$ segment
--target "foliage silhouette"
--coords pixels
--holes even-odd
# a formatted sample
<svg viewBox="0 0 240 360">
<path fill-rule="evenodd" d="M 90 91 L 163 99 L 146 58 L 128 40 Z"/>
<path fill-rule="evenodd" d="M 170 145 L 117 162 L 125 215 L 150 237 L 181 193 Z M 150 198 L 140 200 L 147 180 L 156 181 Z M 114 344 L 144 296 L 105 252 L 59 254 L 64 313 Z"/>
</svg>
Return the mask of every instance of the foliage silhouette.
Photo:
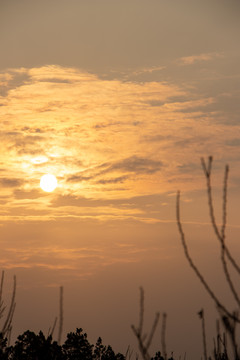
<svg viewBox="0 0 240 360">
<path fill-rule="evenodd" d="M 107 347 L 102 344 L 102 339 L 99 337 L 95 346 L 94 352 L 93 354 L 93 358 L 97 360 L 114 360 L 114 359 L 119 360 L 123 360 L 126 358 L 121 354 L 119 353 L 115 355 L 114 351 L 113 351 L 111 346 L 107 346 Z"/>
<path fill-rule="evenodd" d="M 41 330 L 37 336 L 34 332 L 28 330 L 18 337 L 17 341 L 15 342 L 15 346 L 12 346 L 8 349 L 9 359 L 14 360 L 30 360 L 34 359 L 39 360 L 64 360 L 65 358 L 62 352 L 61 346 L 58 345 L 56 341 L 52 341 L 51 335 L 46 338 Z"/>
<path fill-rule="evenodd" d="M 57 343 L 57 341 L 53 341 L 51 335 L 45 337 L 41 330 L 37 336 L 34 332 L 28 330 L 18 337 L 14 345 L 10 346 L 7 346 L 7 338 L 4 338 L 2 332 L 0 335 L 0 359 L 3 360 L 124 360 L 125 358 L 122 354 L 118 353 L 116 355 L 111 346 L 106 346 L 102 344 L 102 339 L 99 337 L 95 346 L 90 343 L 87 338 L 87 334 L 83 332 L 82 328 L 77 328 L 75 332 L 71 332 L 67 334 L 67 338 L 65 342 L 62 346 Z"/>
<path fill-rule="evenodd" d="M 72 332 L 67 335 L 67 339 L 63 345 L 64 352 L 66 355 L 66 359 L 69 360 L 91 360 L 93 356 L 93 345 L 90 344 L 87 338 L 87 334 L 86 333 L 82 333 L 82 328 L 77 328 L 75 333 Z"/>
</svg>

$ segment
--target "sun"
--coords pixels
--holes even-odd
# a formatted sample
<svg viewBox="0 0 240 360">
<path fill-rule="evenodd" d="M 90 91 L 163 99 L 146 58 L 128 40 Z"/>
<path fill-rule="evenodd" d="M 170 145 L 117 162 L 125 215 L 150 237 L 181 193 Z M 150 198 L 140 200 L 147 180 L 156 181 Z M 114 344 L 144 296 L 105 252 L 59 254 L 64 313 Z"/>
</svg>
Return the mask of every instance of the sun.
<svg viewBox="0 0 240 360">
<path fill-rule="evenodd" d="M 55 176 L 51 174 L 46 174 L 41 177 L 40 184 L 41 189 L 46 192 L 51 192 L 55 190 L 57 186 L 58 185 L 57 180 Z"/>
</svg>

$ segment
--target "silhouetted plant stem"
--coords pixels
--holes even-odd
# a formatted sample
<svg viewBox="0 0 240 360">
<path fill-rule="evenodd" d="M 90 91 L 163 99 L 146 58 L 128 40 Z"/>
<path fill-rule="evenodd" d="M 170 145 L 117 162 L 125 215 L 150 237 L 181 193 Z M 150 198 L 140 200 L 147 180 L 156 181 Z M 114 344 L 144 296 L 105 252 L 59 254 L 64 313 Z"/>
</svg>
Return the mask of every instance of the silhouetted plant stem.
<svg viewBox="0 0 240 360">
<path fill-rule="evenodd" d="M 11 301 L 10 307 L 6 318 L 5 322 L 1 331 L 3 333 L 4 337 L 8 331 L 9 333 L 9 329 L 10 330 L 13 317 L 13 316 L 15 309 L 16 305 L 15 301 L 16 291 L 16 277 L 14 274 L 14 280 L 12 296 Z"/>
<path fill-rule="evenodd" d="M 225 169 L 223 185 L 223 190 L 222 213 L 222 221 L 221 232 L 220 232 L 216 223 L 214 212 L 213 200 L 212 196 L 211 175 L 212 164 L 213 158 L 209 156 L 208 161 L 208 167 L 206 164 L 204 159 L 202 157 L 201 159 L 203 170 L 206 178 L 207 184 L 208 202 L 211 222 L 216 235 L 220 242 L 221 246 L 221 259 L 225 276 L 228 284 L 235 299 L 239 307 L 240 305 L 240 300 L 236 290 L 231 279 L 226 262 L 225 255 L 226 254 L 232 264 L 240 275 L 240 269 L 231 255 L 225 243 L 225 234 L 227 218 L 227 187 L 228 181 L 229 167 L 230 166 L 226 165 Z"/>
<path fill-rule="evenodd" d="M 161 342 L 162 352 L 165 360 L 167 360 L 167 356 L 166 341 L 166 324 L 167 314 L 165 313 L 163 313 L 162 327 L 161 334 Z"/>
<path fill-rule="evenodd" d="M 207 360 L 207 353 L 206 338 L 205 323 L 204 310 L 202 310 L 204 309 L 200 310 L 198 314 L 201 320 L 202 326 L 202 333 L 203 345 L 204 359 Z"/>
<path fill-rule="evenodd" d="M 185 238 L 185 234 L 184 234 L 181 222 L 180 215 L 180 192 L 179 190 L 177 194 L 176 209 L 176 213 L 177 223 L 179 231 L 181 238 L 181 240 L 185 255 L 188 261 L 191 268 L 192 268 L 199 279 L 210 296 L 214 301 L 217 307 L 217 308 L 221 309 L 224 313 L 228 315 L 229 317 L 234 318 L 234 315 L 229 312 L 220 302 L 205 280 L 203 276 L 200 272 L 197 267 L 194 263 L 189 253 Z"/>
<path fill-rule="evenodd" d="M 232 347 L 234 352 L 235 360 L 239 360 L 238 350 L 238 346 L 236 340 L 236 322 L 234 319 L 230 319 L 230 318 L 224 315 L 223 314 L 222 319 L 223 323 L 226 330 L 229 335 L 232 345 Z M 236 315 L 237 317 L 237 314 Z"/>
<path fill-rule="evenodd" d="M 58 318 L 56 317 L 55 316 L 54 322 L 52 328 L 50 327 L 48 332 L 48 336 L 49 335 L 52 337 L 55 330 Z"/>
<path fill-rule="evenodd" d="M 227 191 L 229 168 L 227 165 L 225 168 L 223 186 L 222 209 L 222 224 L 220 230 L 217 225 L 214 212 L 214 208 L 212 194 L 211 175 L 212 163 L 213 159 L 209 156 L 207 164 L 203 158 L 201 160 L 203 169 L 207 183 L 207 193 L 209 210 L 211 223 L 218 240 L 219 240 L 221 247 L 221 261 L 223 268 L 225 277 L 229 286 L 231 292 L 240 309 L 240 299 L 231 279 L 227 264 L 226 256 L 240 276 L 240 269 L 236 262 L 231 255 L 225 243 L 227 218 Z M 185 238 L 185 236 L 181 222 L 180 215 L 180 192 L 177 193 L 176 208 L 176 213 L 177 223 L 185 256 L 186 256 L 190 266 L 194 271 L 197 276 L 210 296 L 214 301 L 220 314 L 225 329 L 230 338 L 235 360 L 239 360 L 238 345 L 236 339 L 236 326 L 240 321 L 238 312 L 230 312 L 218 299 L 193 261 L 189 253 Z M 225 336 L 224 337 L 224 354 L 220 354 L 220 342 L 221 338 L 218 331 L 218 339 L 217 350 L 214 344 L 214 357 L 221 360 L 224 359 L 228 359 Z M 204 325 L 204 316 L 201 323 Z M 208 355 L 204 354 L 205 358 Z"/>
<path fill-rule="evenodd" d="M 60 289 L 60 298 L 59 315 L 59 326 L 58 339 L 58 343 L 60 346 L 62 333 L 63 327 L 63 286 L 61 286 Z"/>
<path fill-rule="evenodd" d="M 127 359 L 131 360 L 133 352 L 134 351 L 130 349 L 130 346 L 128 346 L 125 356 L 125 359 L 127 360 Z"/>
<path fill-rule="evenodd" d="M 4 303 L 2 299 L 3 290 L 4 278 L 4 271 L 2 271 L 1 281 L 0 290 L 0 318 L 2 318 L 5 308 Z"/>
<path fill-rule="evenodd" d="M 222 350 L 221 349 L 222 346 L 220 345 L 222 345 L 220 333 L 220 327 L 219 320 L 217 320 L 216 323 L 217 339 L 217 353 L 218 355 L 221 354 Z"/>
<path fill-rule="evenodd" d="M 150 360 L 150 356 L 148 351 L 152 341 L 159 319 L 160 315 L 157 311 L 150 333 L 148 337 L 147 334 L 143 335 L 143 331 L 144 313 L 144 291 L 142 287 L 140 287 L 140 306 L 139 321 L 139 325 L 137 329 L 133 324 L 131 327 L 138 341 L 139 349 L 144 360 Z"/>
</svg>

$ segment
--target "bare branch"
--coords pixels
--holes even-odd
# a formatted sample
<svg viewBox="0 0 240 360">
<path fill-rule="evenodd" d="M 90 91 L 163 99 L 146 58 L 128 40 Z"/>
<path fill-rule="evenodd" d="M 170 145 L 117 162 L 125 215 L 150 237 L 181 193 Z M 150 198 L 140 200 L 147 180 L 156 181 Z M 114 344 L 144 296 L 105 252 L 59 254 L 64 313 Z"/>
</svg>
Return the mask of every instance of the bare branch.
<svg viewBox="0 0 240 360">
<path fill-rule="evenodd" d="M 149 336 L 145 335 L 142 334 L 143 329 L 144 313 L 144 291 L 142 287 L 140 287 L 140 307 L 139 322 L 139 326 L 137 329 L 133 324 L 131 327 L 138 341 L 139 349 L 144 360 L 150 360 L 150 356 L 148 351 L 151 345 L 154 334 L 156 330 L 160 315 L 159 313 L 156 313 L 154 321 Z"/>
<path fill-rule="evenodd" d="M 60 289 L 60 298 L 59 315 L 59 325 L 58 340 L 58 344 L 60 344 L 61 340 L 63 325 L 63 286 L 61 286 Z"/>
<path fill-rule="evenodd" d="M 181 240 L 185 255 L 188 261 L 191 268 L 192 268 L 199 279 L 210 296 L 214 301 L 217 307 L 218 308 L 222 310 L 225 314 L 231 318 L 236 320 L 236 321 L 240 322 L 238 318 L 236 319 L 235 315 L 230 313 L 226 308 L 218 299 L 214 293 L 211 289 L 203 276 L 200 272 L 196 265 L 194 263 L 189 253 L 185 238 L 185 234 L 184 234 L 181 222 L 180 215 L 180 192 L 179 190 L 177 194 L 176 205 L 176 215 L 177 223 L 181 239 Z"/>
<path fill-rule="evenodd" d="M 228 164 L 225 168 L 224 178 L 223 185 L 223 202 L 222 206 L 223 210 L 222 217 L 222 223 L 221 232 L 220 232 L 216 223 L 214 212 L 214 208 L 212 194 L 211 177 L 212 157 L 209 157 L 208 162 L 208 171 L 207 166 L 203 158 L 201 159 L 203 170 L 205 174 L 207 185 L 208 202 L 211 222 L 214 230 L 217 237 L 220 242 L 221 248 L 221 260 L 223 268 L 224 273 L 228 284 L 233 295 L 239 307 L 240 305 L 240 299 L 233 283 L 231 279 L 226 260 L 224 255 L 226 254 L 232 264 L 239 273 L 240 269 L 231 255 L 228 249 L 225 244 L 225 234 L 227 218 L 227 189 L 229 169 Z"/>
<path fill-rule="evenodd" d="M 162 327 L 161 336 L 161 340 L 162 352 L 165 360 L 167 359 L 166 341 L 166 324 L 167 314 L 165 313 L 163 313 Z"/>
<path fill-rule="evenodd" d="M 0 304 L 2 301 L 3 288 L 4 280 L 4 269 L 2 272 L 1 282 L 0 289 Z"/>
<path fill-rule="evenodd" d="M 204 359 L 207 360 L 207 352 L 206 339 L 205 322 L 204 310 L 202 310 L 204 309 L 200 310 L 198 314 L 201 320 L 202 324 L 202 331 L 203 345 L 204 355 Z"/>
<path fill-rule="evenodd" d="M 214 212 L 212 195 L 211 178 L 211 171 L 212 157 L 209 157 L 208 164 L 208 171 L 206 171 L 206 164 L 204 159 L 202 157 L 201 159 L 203 170 L 205 174 L 207 182 L 208 203 L 209 205 L 210 217 L 213 228 L 221 244 L 222 244 L 222 240 L 225 240 L 225 233 L 226 225 L 227 213 L 226 208 L 227 210 L 227 184 L 228 180 L 229 168 L 226 164 L 225 171 L 223 189 L 223 216 L 221 234 L 219 231 L 216 222 Z M 239 266 L 234 259 L 226 246 L 224 241 L 224 243 L 225 251 L 227 256 L 235 269 L 240 275 L 240 268 Z"/>
<path fill-rule="evenodd" d="M 8 331 L 9 327 L 10 328 L 13 316 L 15 310 L 16 302 L 15 304 L 16 288 L 16 277 L 14 274 L 14 282 L 12 295 L 11 302 L 8 314 L 5 321 L 4 325 L 1 332 L 4 334 Z"/>
<path fill-rule="evenodd" d="M 155 316 L 154 322 L 153 323 L 152 328 L 147 341 L 146 346 L 147 350 L 149 348 L 152 342 L 153 337 L 157 327 L 159 321 L 160 315 L 160 314 L 158 311 Z"/>
<path fill-rule="evenodd" d="M 139 335 L 142 336 L 143 325 L 144 319 L 144 291 L 142 287 L 140 287 L 140 305 L 139 322 L 139 328 L 138 326 Z"/>
<path fill-rule="evenodd" d="M 4 303 L 2 299 L 3 292 L 4 276 L 4 271 L 2 271 L 1 283 L 0 288 L 0 318 L 2 318 L 4 311 L 6 307 L 4 305 L 3 307 Z"/>
<path fill-rule="evenodd" d="M 56 316 L 51 330 L 51 327 L 49 330 L 49 334 L 52 338 L 57 322 L 58 318 Z"/>
</svg>

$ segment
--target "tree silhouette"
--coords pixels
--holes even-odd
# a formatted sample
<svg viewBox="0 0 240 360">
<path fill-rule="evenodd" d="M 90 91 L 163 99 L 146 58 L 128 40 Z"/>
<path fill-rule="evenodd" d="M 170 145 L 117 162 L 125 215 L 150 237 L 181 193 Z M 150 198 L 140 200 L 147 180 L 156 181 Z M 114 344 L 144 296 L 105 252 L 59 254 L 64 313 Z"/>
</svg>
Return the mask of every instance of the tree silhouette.
<svg viewBox="0 0 240 360">
<path fill-rule="evenodd" d="M 15 342 L 15 346 L 11 346 L 9 349 L 9 359 L 14 360 L 66 360 L 62 352 L 61 346 L 58 345 L 56 341 L 52 342 L 52 337 L 48 336 L 46 339 L 44 335 L 40 330 L 39 335 L 38 335 L 28 330 L 18 337 L 17 341 Z"/>
<path fill-rule="evenodd" d="M 9 348 L 7 346 L 8 339 L 5 337 L 4 339 L 3 333 L 0 333 L 0 359 L 3 360 L 8 360 L 9 358 Z"/>
<path fill-rule="evenodd" d="M 126 358 L 121 354 L 119 353 L 115 355 L 115 354 L 111 346 L 108 345 L 107 347 L 102 344 L 102 339 L 99 337 L 95 346 L 93 357 L 94 359 L 101 360 L 123 360 Z"/>
<path fill-rule="evenodd" d="M 4 337 L 3 333 L 0 333 L 0 360 L 125 360 L 125 357 L 119 353 L 115 354 L 115 353 L 110 345 L 106 346 L 102 344 L 102 340 L 99 336 L 95 346 L 90 343 L 87 338 L 87 334 L 83 332 L 82 328 L 77 328 L 75 332 L 71 332 L 67 334 L 67 338 L 65 342 L 62 346 L 57 343 L 57 341 L 53 341 L 51 335 L 45 337 L 41 330 L 38 335 L 31 331 L 26 331 L 21 335 L 19 335 L 14 345 L 8 347 L 8 341 L 7 337 Z"/>
<path fill-rule="evenodd" d="M 63 345 L 62 347 L 67 360 L 91 360 L 93 357 L 93 345 L 90 344 L 87 338 L 87 334 L 83 333 L 83 329 L 81 328 L 77 328 L 75 332 L 71 332 L 67 335 L 67 339 Z"/>
</svg>

